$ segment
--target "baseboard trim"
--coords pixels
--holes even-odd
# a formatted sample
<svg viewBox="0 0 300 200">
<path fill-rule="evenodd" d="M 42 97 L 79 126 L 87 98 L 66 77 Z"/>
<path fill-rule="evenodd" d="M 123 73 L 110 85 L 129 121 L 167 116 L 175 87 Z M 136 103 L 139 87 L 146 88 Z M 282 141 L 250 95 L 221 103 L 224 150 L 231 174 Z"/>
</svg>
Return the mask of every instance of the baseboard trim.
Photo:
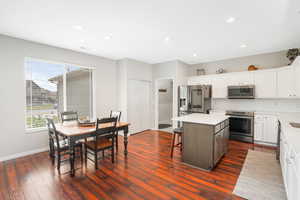
<svg viewBox="0 0 300 200">
<path fill-rule="evenodd" d="M 38 153 L 46 151 L 48 151 L 49 148 L 47 147 L 43 147 L 45 148 L 41 148 L 33 150 L 28 151 L 15 154 L 7 156 L 2 157 L 0 158 L 0 162 L 11 160 L 22 157 Z"/>
</svg>

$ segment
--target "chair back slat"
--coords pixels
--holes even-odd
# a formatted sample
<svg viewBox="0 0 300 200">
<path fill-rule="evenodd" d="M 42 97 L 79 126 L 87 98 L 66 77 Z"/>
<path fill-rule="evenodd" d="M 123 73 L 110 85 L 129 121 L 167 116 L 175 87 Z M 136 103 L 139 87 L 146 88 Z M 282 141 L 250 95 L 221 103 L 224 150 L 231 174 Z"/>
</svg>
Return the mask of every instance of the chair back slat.
<svg viewBox="0 0 300 200">
<path fill-rule="evenodd" d="M 53 119 L 47 118 L 46 117 L 47 122 L 48 132 L 50 139 L 52 139 L 56 144 L 58 149 L 60 149 L 60 142 L 61 138 L 56 129 Z"/>
<path fill-rule="evenodd" d="M 110 114 L 110 118 L 117 118 L 117 121 L 120 122 L 121 116 L 121 111 L 111 111 Z"/>
<path fill-rule="evenodd" d="M 61 118 L 63 124 L 65 121 L 77 121 L 78 119 L 78 113 L 74 111 L 65 111 L 67 112 L 62 112 L 61 114 Z"/>
<path fill-rule="evenodd" d="M 116 129 L 117 123 L 118 118 L 103 118 L 101 119 L 97 119 L 96 128 L 96 134 L 95 138 L 97 142 L 97 139 L 105 136 L 110 138 L 115 136 Z"/>
</svg>

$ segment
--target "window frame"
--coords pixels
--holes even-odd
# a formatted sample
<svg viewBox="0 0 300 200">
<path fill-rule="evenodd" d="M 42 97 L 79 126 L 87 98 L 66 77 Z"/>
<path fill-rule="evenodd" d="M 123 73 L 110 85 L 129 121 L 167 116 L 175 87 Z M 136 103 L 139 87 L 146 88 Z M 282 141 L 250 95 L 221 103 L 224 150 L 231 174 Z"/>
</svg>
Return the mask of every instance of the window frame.
<svg viewBox="0 0 300 200">
<path fill-rule="evenodd" d="M 64 66 L 63 83 L 63 100 L 64 98 L 63 106 L 63 110 L 66 111 L 67 109 L 67 81 L 66 83 L 67 75 L 67 68 L 70 66 L 74 66 L 82 68 L 91 70 L 91 89 L 90 87 L 91 95 L 91 106 L 90 110 L 92 119 L 95 119 L 96 115 L 96 93 L 95 86 L 96 88 L 95 71 L 96 67 L 90 67 L 84 66 L 77 64 L 73 64 L 64 62 L 54 61 L 37 58 L 29 57 L 25 57 L 23 62 L 24 66 L 24 76 L 25 104 L 25 133 L 36 133 L 43 132 L 48 129 L 46 127 L 28 128 L 27 125 L 27 108 L 26 97 L 27 93 L 26 86 L 26 73 L 28 68 L 27 66 L 27 62 L 30 61 L 44 62 L 50 64 L 57 64 L 62 65 Z M 30 88 L 31 92 L 31 103 L 32 101 L 32 84 Z M 32 108 L 31 110 L 31 117 L 32 115 Z"/>
</svg>

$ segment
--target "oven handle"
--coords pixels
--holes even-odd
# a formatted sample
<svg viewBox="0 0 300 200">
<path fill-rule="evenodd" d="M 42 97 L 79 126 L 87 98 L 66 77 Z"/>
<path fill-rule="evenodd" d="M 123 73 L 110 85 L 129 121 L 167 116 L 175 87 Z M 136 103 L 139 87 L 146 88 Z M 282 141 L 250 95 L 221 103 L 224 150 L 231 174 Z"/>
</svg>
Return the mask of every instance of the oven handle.
<svg viewBox="0 0 300 200">
<path fill-rule="evenodd" d="M 230 118 L 236 118 L 249 119 L 251 120 L 255 118 L 254 117 L 246 116 L 239 116 L 233 115 L 229 115 Z"/>
</svg>

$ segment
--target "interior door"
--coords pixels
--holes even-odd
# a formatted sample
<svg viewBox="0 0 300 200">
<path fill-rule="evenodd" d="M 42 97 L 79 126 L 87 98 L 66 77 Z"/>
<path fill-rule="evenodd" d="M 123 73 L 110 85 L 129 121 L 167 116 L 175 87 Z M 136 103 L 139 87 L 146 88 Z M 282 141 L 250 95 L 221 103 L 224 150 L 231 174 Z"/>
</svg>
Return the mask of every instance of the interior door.
<svg viewBox="0 0 300 200">
<path fill-rule="evenodd" d="M 128 120 L 131 124 L 129 131 L 130 131 L 130 134 L 139 132 L 152 128 L 151 125 L 151 120 L 150 101 L 151 83 L 146 81 L 136 80 L 129 80 L 128 85 L 128 100 L 127 105 L 128 103 Z"/>
</svg>

